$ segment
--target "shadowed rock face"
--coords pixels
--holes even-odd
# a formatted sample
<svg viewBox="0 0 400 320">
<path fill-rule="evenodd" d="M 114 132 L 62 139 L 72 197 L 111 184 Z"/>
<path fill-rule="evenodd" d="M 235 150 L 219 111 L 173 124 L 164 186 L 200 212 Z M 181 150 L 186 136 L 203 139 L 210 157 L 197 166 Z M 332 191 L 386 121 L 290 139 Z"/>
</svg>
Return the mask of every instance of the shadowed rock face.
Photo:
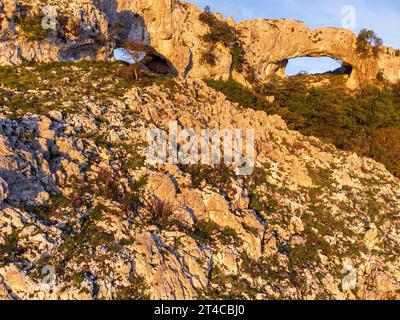
<svg viewBox="0 0 400 320">
<path fill-rule="evenodd" d="M 199 20 L 202 10 L 194 5 L 174 0 L 95 0 L 89 1 L 75 0 L 66 4 L 60 2 L 60 12 L 73 12 L 78 8 L 83 11 L 81 23 L 87 31 L 77 40 L 61 43 L 54 40 L 29 43 L 19 37 L 14 27 L 3 21 L 1 33 L 4 37 L 0 41 L 0 47 L 3 53 L 0 59 L 0 64 L 18 64 L 25 60 L 32 61 L 48 61 L 87 57 L 98 59 L 106 59 L 110 56 L 109 43 L 104 47 L 97 43 L 93 34 L 100 35 L 109 41 L 130 38 L 152 46 L 169 62 L 177 74 L 193 78 L 206 78 L 227 79 L 231 76 L 242 84 L 247 84 L 246 75 L 232 72 L 232 57 L 229 49 L 218 43 L 215 53 L 218 62 L 216 66 L 211 66 L 202 61 L 203 53 L 207 45 L 202 41 L 202 37 L 210 28 Z M 374 81 L 379 73 L 388 81 L 394 83 L 400 79 L 400 59 L 393 48 L 383 47 L 378 57 L 364 57 L 359 55 L 356 48 L 357 37 L 350 31 L 340 28 L 323 28 L 314 30 L 307 27 L 304 23 L 294 20 L 273 20 L 259 19 L 246 21 L 236 24 L 231 18 L 225 21 L 236 29 L 243 43 L 246 59 L 256 79 L 264 82 L 272 75 L 283 76 L 288 59 L 307 56 L 316 57 L 330 57 L 341 60 L 352 67 L 352 72 L 348 82 L 348 87 L 354 89 Z M 12 16 L 13 5 L 10 10 L 3 6 L 3 15 Z M 29 3 L 37 9 L 42 5 L 39 1 L 33 0 Z M 52 4 L 56 4 L 59 0 L 48 0 Z M 78 52 L 83 42 L 82 55 Z M 64 54 L 72 49 L 73 54 Z M 216 15 L 217 19 L 222 19 L 221 15 Z M 92 50 L 87 46 L 92 42 Z"/>
</svg>

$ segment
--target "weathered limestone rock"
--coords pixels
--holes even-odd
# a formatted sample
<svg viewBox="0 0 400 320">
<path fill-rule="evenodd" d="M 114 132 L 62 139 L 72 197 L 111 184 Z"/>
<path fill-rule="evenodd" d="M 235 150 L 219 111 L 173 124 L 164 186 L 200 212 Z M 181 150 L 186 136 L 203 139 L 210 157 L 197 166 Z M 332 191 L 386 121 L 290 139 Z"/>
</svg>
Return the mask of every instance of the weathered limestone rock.
<svg viewBox="0 0 400 320">
<path fill-rule="evenodd" d="M 72 61 L 84 58 L 101 59 L 110 58 L 113 45 L 113 37 L 121 39 L 129 38 L 150 45 L 155 48 L 173 74 L 198 78 L 218 78 L 228 79 L 230 75 L 247 85 L 246 74 L 231 71 L 232 58 L 230 50 L 218 44 L 215 52 L 218 62 L 217 66 L 210 66 L 201 59 L 207 44 L 200 39 L 208 32 L 208 26 L 198 20 L 202 10 L 192 4 L 173 0 L 143 0 L 137 1 L 119 0 L 115 1 L 97 0 L 86 1 L 80 0 L 64 3 L 60 3 L 54 0 L 62 12 L 66 12 L 73 17 L 78 17 L 81 25 L 82 33 L 79 37 L 65 35 L 70 38 L 68 44 L 57 41 L 43 41 L 30 43 L 20 37 L 11 26 L 7 29 L 15 38 L 0 42 L 1 57 L 0 64 L 19 64 L 23 61 Z M 400 59 L 393 48 L 383 47 L 378 56 L 361 56 L 356 49 L 356 35 L 348 30 L 340 28 L 330 28 L 310 29 L 303 23 L 295 20 L 279 19 L 272 20 L 258 19 L 235 23 L 231 18 L 225 21 L 235 28 L 243 43 L 246 60 L 256 80 L 267 81 L 271 75 L 283 76 L 289 59 L 307 56 L 320 57 L 324 56 L 338 59 L 352 66 L 352 71 L 347 84 L 349 88 L 354 89 L 376 80 L 378 73 L 390 82 L 395 83 L 400 79 Z M 16 10 L 14 5 L 5 6 L 6 14 L 11 15 Z M 37 0 L 28 2 L 37 11 L 41 5 Z M 106 44 L 97 41 L 98 37 L 106 40 Z M 123 26 L 116 34 L 116 26 Z M 222 20 L 222 15 L 215 14 L 217 18 Z"/>
<path fill-rule="evenodd" d="M 392 277 L 387 274 L 383 272 L 378 272 L 373 276 L 375 276 L 375 280 L 377 291 L 378 291 L 385 294 L 390 293 L 395 294 L 399 289 L 400 291 L 400 285 L 397 283 L 393 281 Z"/>
<path fill-rule="evenodd" d="M 0 284 L 0 300 L 11 300 L 11 298 L 6 288 L 3 284 Z"/>
<path fill-rule="evenodd" d="M 189 208 L 194 211 L 193 212 L 194 216 L 198 219 L 205 219 L 206 215 L 206 208 L 203 202 L 200 192 L 195 191 L 191 189 L 186 188 L 181 190 L 181 192 L 178 196 L 178 200 L 180 203 L 182 205 Z"/>
<path fill-rule="evenodd" d="M 34 291 L 34 289 L 38 289 L 36 285 L 27 277 L 20 273 L 18 269 L 14 266 L 10 266 L 0 270 L 0 276 L 5 280 L 3 280 L 12 291 L 16 297 L 23 299 L 28 299 L 28 293 Z"/>
<path fill-rule="evenodd" d="M 6 182 L 0 177 L 0 204 L 5 200 L 7 199 L 8 195 L 8 186 Z"/>
<path fill-rule="evenodd" d="M 371 225 L 369 230 L 366 233 L 364 237 L 364 240 L 366 244 L 369 248 L 373 248 L 378 240 L 378 231 L 375 225 Z"/>
<path fill-rule="evenodd" d="M 246 46 L 245 52 L 247 59 L 256 71 L 258 79 L 263 80 L 272 75 L 284 75 L 288 59 L 307 56 L 320 57 L 324 56 L 335 58 L 350 64 L 353 68 L 351 75 L 348 81 L 348 87 L 355 88 L 376 79 L 378 73 L 382 72 L 385 78 L 391 82 L 397 82 L 399 78 L 400 57 L 396 57 L 393 49 L 384 47 L 377 58 L 360 56 L 356 49 L 356 36 L 349 30 L 338 28 L 330 28 L 310 29 L 304 23 L 293 20 L 266 20 L 260 19 L 241 22 L 238 26 Z"/>
</svg>

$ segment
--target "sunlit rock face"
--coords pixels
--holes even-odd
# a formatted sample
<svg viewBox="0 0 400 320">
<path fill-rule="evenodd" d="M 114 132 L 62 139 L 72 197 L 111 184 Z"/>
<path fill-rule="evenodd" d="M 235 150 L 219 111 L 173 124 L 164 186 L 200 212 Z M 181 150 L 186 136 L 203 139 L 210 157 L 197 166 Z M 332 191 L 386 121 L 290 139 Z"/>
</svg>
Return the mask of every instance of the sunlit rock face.
<svg viewBox="0 0 400 320">
<path fill-rule="evenodd" d="M 243 43 L 245 57 L 249 67 L 242 73 L 232 72 L 232 56 L 229 49 L 219 43 L 215 49 L 217 64 L 213 67 L 202 60 L 206 45 L 201 37 L 209 31 L 209 27 L 200 21 L 199 16 L 203 11 L 194 5 L 174 0 L 141 0 L 137 1 L 121 0 L 100 0 L 63 2 L 58 0 L 48 0 L 47 4 L 58 5 L 59 16 L 76 17 L 79 21 L 81 34 L 76 35 L 66 32 L 61 40 L 54 33 L 42 41 L 28 42 L 20 34 L 16 25 L 9 19 L 29 1 L 9 1 L 0 0 L 1 16 L 1 37 L 0 48 L 3 53 L 0 58 L 0 64 L 19 64 L 23 61 L 52 61 L 63 60 L 72 61 L 84 58 L 99 59 L 111 59 L 115 41 L 128 39 L 150 45 L 164 58 L 168 61 L 174 74 L 194 78 L 204 78 L 227 79 L 231 77 L 244 84 L 248 84 L 249 72 L 259 81 L 265 81 L 272 75 L 284 76 L 288 59 L 307 56 L 318 57 L 332 57 L 352 66 L 352 71 L 347 84 L 349 88 L 357 88 L 375 80 L 378 74 L 394 84 L 400 77 L 400 59 L 394 49 L 383 47 L 378 56 L 362 57 L 356 50 L 356 36 L 349 30 L 338 28 L 309 29 L 303 22 L 282 19 L 276 20 L 257 19 L 236 23 L 231 18 L 225 21 L 236 29 Z M 41 1 L 34 0 L 29 2 L 33 12 L 39 12 L 43 5 Z M 216 15 L 217 19 L 222 19 L 221 15 Z"/>
<path fill-rule="evenodd" d="M 133 85 L 123 94 L 107 102 L 95 91 L 92 97 L 81 97 L 85 83 L 56 81 L 58 95 L 76 97 L 77 109 L 60 110 L 56 102 L 55 109 L 42 116 L 29 114 L 10 120 L 0 108 L 0 254 L 0 299 L 121 299 L 125 298 L 180 299 L 216 298 L 255 299 L 400 299 L 400 262 L 398 257 L 400 238 L 400 183 L 382 165 L 370 159 L 336 149 L 313 137 L 307 137 L 289 129 L 279 116 L 240 107 L 199 80 L 167 78 L 172 82 L 169 86 L 155 84 L 145 88 Z M 178 119 L 182 128 L 243 130 L 254 129 L 257 154 L 255 174 L 245 178 L 229 174 L 228 181 L 217 168 L 211 171 L 212 179 L 207 179 L 198 171 L 167 163 L 154 166 L 143 160 L 147 154 L 147 130 L 166 127 L 171 119 Z M 55 272 L 56 278 L 45 283 L 41 269 Z M 88 73 L 77 64 L 70 68 L 80 78 Z M 108 82 L 112 76 L 107 73 L 95 81 Z M 24 72 L 37 75 L 35 65 Z M 164 205 L 157 208 L 151 198 Z M 138 296 L 141 286 L 146 294 Z"/>
<path fill-rule="evenodd" d="M 225 20 L 236 28 L 244 44 L 246 59 L 254 73 L 257 80 L 265 81 L 272 75 L 284 76 L 288 59 L 307 56 L 318 57 L 331 57 L 343 61 L 347 64 L 352 66 L 352 71 L 347 84 L 349 88 L 357 88 L 366 83 L 374 81 L 380 72 L 387 80 L 393 83 L 399 81 L 400 58 L 396 57 L 395 50 L 384 47 L 378 57 L 361 57 L 356 50 L 356 35 L 348 30 L 340 28 L 331 28 L 311 29 L 300 21 L 283 19 L 275 20 L 260 19 L 246 21 L 237 24 L 231 19 Z M 208 27 L 199 21 L 199 16 L 202 10 L 193 5 L 173 0 L 144 0 L 138 1 L 116 0 L 117 12 L 127 12 L 132 11 L 143 17 L 150 39 L 151 44 L 174 64 L 179 73 L 196 78 L 228 78 L 231 74 L 231 67 L 232 59 L 229 51 L 222 47 L 217 49 L 218 64 L 212 67 L 205 64 L 201 59 L 205 44 L 199 39 L 208 31 Z M 245 75 L 234 73 L 233 77 L 245 84 Z"/>
<path fill-rule="evenodd" d="M 340 28 L 330 28 L 310 29 L 303 23 L 298 21 L 281 19 L 277 20 L 259 20 L 244 21 L 237 26 L 246 45 L 246 58 L 255 69 L 257 73 L 257 78 L 263 80 L 274 74 L 283 75 L 287 60 L 299 57 L 331 57 L 342 61 L 352 66 L 352 72 L 347 84 L 351 88 L 356 88 L 363 84 L 375 80 L 380 71 L 389 82 L 397 82 L 400 65 L 400 60 L 393 49 L 384 47 L 378 57 L 361 57 L 356 48 L 357 37 L 351 31 Z"/>
<path fill-rule="evenodd" d="M 6 182 L 0 177 L 0 205 L 8 196 L 8 186 Z"/>
</svg>

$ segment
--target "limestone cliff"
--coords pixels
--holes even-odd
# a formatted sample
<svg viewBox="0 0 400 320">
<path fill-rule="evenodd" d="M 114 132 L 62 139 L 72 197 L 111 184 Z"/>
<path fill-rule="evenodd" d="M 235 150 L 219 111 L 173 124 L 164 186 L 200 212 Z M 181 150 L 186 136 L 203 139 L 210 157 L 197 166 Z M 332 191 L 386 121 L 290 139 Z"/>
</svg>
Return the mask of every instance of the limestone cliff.
<svg viewBox="0 0 400 320">
<path fill-rule="evenodd" d="M 60 41 L 55 37 L 36 43 L 30 43 L 20 38 L 12 22 L 3 18 L 0 45 L 3 52 L 0 63 L 5 64 L 17 64 L 23 60 L 34 61 L 73 60 L 82 58 L 105 59 L 110 58 L 113 45 L 113 39 L 126 37 L 152 45 L 168 61 L 172 68 L 172 73 L 193 78 L 220 78 L 227 79 L 231 74 L 232 57 L 229 50 L 219 43 L 215 52 L 218 63 L 214 67 L 203 63 L 202 56 L 206 46 L 201 39 L 210 28 L 199 20 L 202 10 L 191 4 L 174 0 L 142 0 L 138 1 L 118 0 L 95 0 L 88 1 L 78 0 L 66 3 L 53 0 L 46 3 L 58 5 L 60 14 L 64 16 L 70 15 L 79 17 L 82 28 L 82 35 L 77 39 L 66 34 L 67 42 Z M 337 28 L 324 28 L 312 30 L 303 23 L 292 20 L 253 20 L 236 23 L 230 18 L 226 22 L 235 28 L 242 42 L 248 69 L 257 80 L 264 81 L 272 75 L 283 75 L 288 59 L 306 56 L 327 56 L 343 61 L 353 67 L 347 86 L 353 88 L 375 81 L 378 74 L 394 84 L 400 77 L 400 58 L 393 49 L 384 46 L 377 57 L 363 57 L 356 51 L 356 36 L 348 30 Z M 11 17 L 17 8 L 15 0 L 11 0 L 1 6 L 6 16 Z M 234 72 L 233 77 L 244 84 L 248 75 Z M 40 8 L 42 1 L 29 1 L 32 8 Z M 124 31 L 115 33 L 114 29 L 122 24 Z M 218 20 L 223 18 L 217 14 Z"/>
</svg>

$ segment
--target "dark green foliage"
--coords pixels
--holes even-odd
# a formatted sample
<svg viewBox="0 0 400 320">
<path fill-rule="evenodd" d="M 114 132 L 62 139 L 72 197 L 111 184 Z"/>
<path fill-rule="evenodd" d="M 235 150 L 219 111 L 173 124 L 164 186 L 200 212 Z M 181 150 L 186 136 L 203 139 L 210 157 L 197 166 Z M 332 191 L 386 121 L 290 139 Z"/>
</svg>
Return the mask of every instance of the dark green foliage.
<svg viewBox="0 0 400 320">
<path fill-rule="evenodd" d="M 49 31 L 42 27 L 42 16 L 38 15 L 33 16 L 27 15 L 22 15 L 20 16 L 14 16 L 14 20 L 20 29 L 20 32 L 24 38 L 25 38 L 29 41 L 40 41 L 44 39 L 47 35 Z"/>
<path fill-rule="evenodd" d="M 208 79 L 210 80 L 206 80 L 207 85 L 225 94 L 231 102 L 238 103 L 242 106 L 253 109 L 258 110 L 263 110 L 265 111 L 269 109 L 269 105 L 264 96 L 263 95 L 259 95 L 248 89 L 244 87 L 232 79 L 227 81 L 217 80 L 212 80 Z"/>
<path fill-rule="evenodd" d="M 189 165 L 181 166 L 181 170 L 190 175 L 192 180 L 192 186 L 195 188 L 201 188 L 202 182 L 204 181 L 215 188 L 217 188 L 221 191 L 226 191 L 229 187 L 232 180 L 235 176 L 231 169 L 222 163 L 213 167 L 206 165 Z"/>
<path fill-rule="evenodd" d="M 21 254 L 22 254 L 23 250 L 20 248 L 18 244 L 19 240 L 19 232 L 15 230 L 13 230 L 11 234 L 7 236 L 4 243 L 0 245 L 0 266 L 14 261 L 15 258 Z"/>
<path fill-rule="evenodd" d="M 188 233 L 190 237 L 191 237 L 203 245 L 209 245 L 212 241 L 212 236 L 214 233 L 218 228 L 216 224 L 210 221 L 197 221 L 194 226 L 193 230 L 190 230 Z"/>
<path fill-rule="evenodd" d="M 214 52 L 215 48 L 213 45 L 210 45 L 202 54 L 202 62 L 203 62 L 211 66 L 216 66 L 217 62 L 217 58 Z"/>
<path fill-rule="evenodd" d="M 396 173 L 396 176 L 400 176 L 400 163 L 399 159 L 400 151 L 400 129 L 397 125 L 396 127 L 384 128 L 377 129 L 371 139 L 371 145 L 370 152 L 372 158 L 380 162 L 385 164 L 386 168 L 391 172 Z"/>
<path fill-rule="evenodd" d="M 355 152 L 359 155 L 369 157 L 381 162 L 396 176 L 400 176 L 400 149 L 399 145 L 400 115 L 400 89 L 399 85 L 382 88 L 374 87 L 366 87 L 354 94 L 349 93 L 337 79 L 344 79 L 340 76 L 330 76 L 331 84 L 317 88 L 307 87 L 307 76 L 300 76 L 272 81 L 267 84 L 257 86 L 253 92 L 232 81 L 207 81 L 208 85 L 224 93 L 230 101 L 238 103 L 246 107 L 258 110 L 263 110 L 270 114 L 279 114 L 288 124 L 290 129 L 297 130 L 305 135 L 314 136 L 343 150 Z M 276 100 L 271 104 L 263 97 L 274 96 Z"/>
<path fill-rule="evenodd" d="M 232 69 L 237 71 L 242 73 L 245 62 L 244 54 L 244 50 L 240 42 L 238 42 L 234 44 L 231 49 L 232 59 Z"/>
<path fill-rule="evenodd" d="M 240 247 L 243 245 L 243 241 L 241 240 L 239 236 L 235 230 L 229 227 L 224 227 L 226 228 L 223 228 L 220 234 L 220 239 L 224 245 L 229 245 L 233 244 L 236 247 Z"/>
<path fill-rule="evenodd" d="M 56 196 L 52 196 L 46 205 L 42 205 L 31 208 L 31 211 L 33 211 L 37 217 L 43 220 L 56 219 L 61 217 L 65 214 L 62 211 L 62 209 L 68 208 L 72 206 L 72 200 L 62 195 L 54 195 Z"/>
<path fill-rule="evenodd" d="M 359 32 L 357 39 L 357 50 L 361 55 L 366 56 L 370 55 L 377 56 L 379 53 L 380 49 L 383 44 L 383 42 L 381 38 L 379 38 L 373 30 L 364 29 Z"/>
<path fill-rule="evenodd" d="M 208 33 L 203 36 L 202 40 L 209 44 L 209 48 L 204 52 L 203 57 L 203 61 L 211 65 L 216 65 L 216 58 L 214 52 L 217 43 L 221 43 L 227 48 L 229 48 L 232 56 L 232 69 L 242 73 L 243 67 L 245 63 L 243 46 L 235 28 L 231 26 L 227 23 L 223 21 L 218 20 L 211 12 L 203 12 L 199 17 L 200 21 L 209 26 L 210 29 Z"/>
<path fill-rule="evenodd" d="M 384 74 L 381 70 L 377 75 L 376 79 L 380 82 L 384 82 L 385 80 Z"/>
<path fill-rule="evenodd" d="M 126 301 L 129 300 L 147 300 L 151 299 L 147 292 L 148 291 L 148 287 L 143 277 L 136 275 L 135 276 L 131 276 L 129 280 L 129 286 L 125 287 L 121 287 L 117 288 L 117 291 L 115 296 L 115 300 L 122 300 Z"/>
</svg>

